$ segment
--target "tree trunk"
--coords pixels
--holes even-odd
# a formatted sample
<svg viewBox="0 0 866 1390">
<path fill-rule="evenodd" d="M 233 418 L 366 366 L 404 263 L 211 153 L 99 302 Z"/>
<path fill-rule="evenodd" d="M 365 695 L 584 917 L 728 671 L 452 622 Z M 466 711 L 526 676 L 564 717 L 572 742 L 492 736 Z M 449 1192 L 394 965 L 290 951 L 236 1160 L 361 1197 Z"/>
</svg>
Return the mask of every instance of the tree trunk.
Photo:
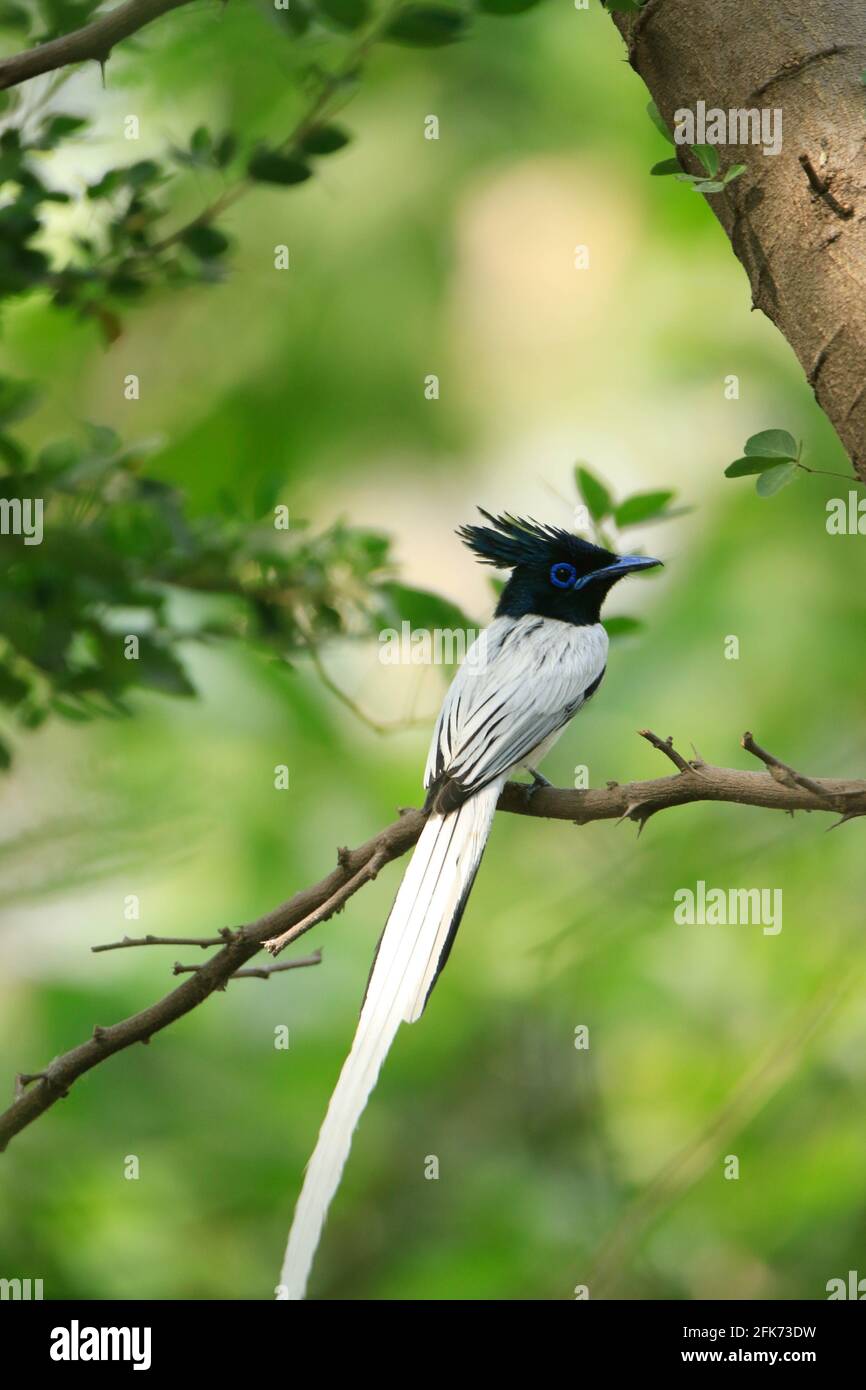
<svg viewBox="0 0 866 1390">
<path fill-rule="evenodd" d="M 860 78 L 866 67 L 866 2 L 860 0 L 661 0 L 649 0 L 639 15 L 614 14 L 614 19 L 628 46 L 630 63 L 642 77 L 671 130 L 677 109 L 748 108 L 782 110 L 782 148 L 777 156 L 764 156 L 761 145 L 719 147 L 723 167 L 745 162 L 747 171 L 724 191 L 707 196 L 751 282 L 753 304 L 772 320 L 797 354 L 818 401 L 836 429 L 860 478 L 866 482 L 866 88 Z M 684 167 L 701 172 L 687 152 Z"/>
</svg>

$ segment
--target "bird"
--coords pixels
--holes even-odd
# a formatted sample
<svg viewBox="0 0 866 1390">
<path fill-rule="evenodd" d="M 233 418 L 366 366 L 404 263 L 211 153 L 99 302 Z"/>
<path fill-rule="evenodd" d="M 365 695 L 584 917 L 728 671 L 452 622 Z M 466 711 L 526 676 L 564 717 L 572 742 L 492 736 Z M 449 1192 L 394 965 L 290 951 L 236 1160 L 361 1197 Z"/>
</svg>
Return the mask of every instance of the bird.
<svg viewBox="0 0 866 1390">
<path fill-rule="evenodd" d="M 601 605 L 613 585 L 625 576 L 662 564 L 658 559 L 636 554 L 617 555 L 562 528 L 505 513 L 497 516 L 478 508 L 487 525 L 465 524 L 456 532 L 480 562 L 511 573 L 499 596 L 493 619 L 468 650 L 446 694 L 433 733 L 424 778 L 426 820 L 379 941 L 352 1046 L 333 1093 L 297 1201 L 278 1287 L 280 1299 L 302 1300 L 331 1200 L 337 1191 L 356 1127 L 401 1022 L 417 1022 L 448 958 L 479 867 L 502 788 L 513 771 L 524 768 L 531 776 L 527 796 L 548 783 L 537 767 L 572 718 L 596 692 L 606 671 L 609 638 L 600 620 Z"/>
</svg>

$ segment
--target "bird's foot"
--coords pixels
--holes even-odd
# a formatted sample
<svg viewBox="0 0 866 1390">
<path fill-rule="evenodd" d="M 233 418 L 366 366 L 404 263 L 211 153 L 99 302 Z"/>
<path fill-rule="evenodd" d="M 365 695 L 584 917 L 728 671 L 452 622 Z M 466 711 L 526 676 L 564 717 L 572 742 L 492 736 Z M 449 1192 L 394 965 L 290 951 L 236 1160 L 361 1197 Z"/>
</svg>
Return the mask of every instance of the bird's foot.
<svg viewBox="0 0 866 1390">
<path fill-rule="evenodd" d="M 523 790 L 524 796 L 527 802 L 531 800 L 537 791 L 542 788 L 548 788 L 553 785 L 548 779 L 535 769 L 531 767 L 526 768 L 532 779 L 532 782 L 528 784 L 523 784 Z"/>
</svg>

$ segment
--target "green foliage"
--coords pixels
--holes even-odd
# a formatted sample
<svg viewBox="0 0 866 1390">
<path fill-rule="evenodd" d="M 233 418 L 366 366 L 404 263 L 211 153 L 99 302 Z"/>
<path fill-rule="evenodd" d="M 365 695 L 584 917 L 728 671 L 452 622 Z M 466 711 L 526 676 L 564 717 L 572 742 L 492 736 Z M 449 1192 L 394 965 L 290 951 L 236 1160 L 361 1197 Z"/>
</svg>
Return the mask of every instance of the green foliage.
<svg viewBox="0 0 866 1390">
<path fill-rule="evenodd" d="M 610 493 L 605 485 L 583 465 L 579 464 L 576 468 L 576 480 L 579 493 L 588 510 L 593 521 L 599 522 L 611 514 L 612 504 Z"/>
<path fill-rule="evenodd" d="M 309 91 L 308 112 L 288 134 L 279 131 L 250 147 L 236 130 L 213 131 L 198 124 L 186 145 L 170 144 L 163 155 L 108 168 L 81 192 L 75 182 L 67 192 L 43 178 L 46 154 L 88 134 L 89 120 L 77 114 L 28 112 L 26 121 L 13 125 L 19 106 L 19 93 L 0 93 L 0 109 L 9 126 L 0 136 L 0 183 L 5 191 L 0 213 L 0 300 L 48 290 L 53 305 L 94 323 L 108 345 L 122 334 L 124 313 L 149 290 L 172 289 L 220 280 L 231 240 L 218 223 L 222 213 L 243 189 L 245 181 L 289 189 L 314 177 L 313 159 L 335 153 L 350 143 L 351 133 L 329 119 L 332 107 L 343 103 L 357 82 L 370 49 L 377 41 L 431 49 L 452 44 L 468 32 L 472 15 L 466 9 L 440 4 L 408 3 L 376 18 L 370 0 L 295 0 L 289 9 L 275 12 L 292 46 L 292 55 Z M 39 0 L 44 30 L 27 11 L 12 2 L 0 7 L 0 27 L 27 32 L 27 42 L 38 43 L 81 27 L 96 9 L 95 0 Z M 214 178 L 212 200 L 187 223 L 165 229 L 183 174 Z M 52 234 L 51 204 L 92 204 L 86 232 L 64 240 Z M 538 0 L 480 0 L 487 13 L 506 17 L 529 9 Z M 330 25 L 327 62 L 320 62 L 323 36 Z M 225 178 L 234 173 L 236 181 L 227 188 Z"/>
<path fill-rule="evenodd" d="M 689 509 L 669 507 L 675 496 L 674 490 L 659 490 L 637 493 L 616 502 L 608 485 L 581 462 L 575 469 L 575 480 L 579 496 L 586 508 L 591 521 L 592 538 L 595 543 L 614 551 L 621 547 L 610 531 L 611 525 L 620 531 L 642 523 L 663 521 L 684 513 Z M 638 619 L 622 616 L 603 620 L 609 638 L 631 635 L 641 630 L 643 625 Z"/>
<path fill-rule="evenodd" d="M 363 26 L 370 16 L 371 11 L 369 0 L 317 0 L 317 8 L 322 16 L 331 21 L 344 30 L 353 31 Z"/>
<path fill-rule="evenodd" d="M 262 147 L 254 152 L 247 167 L 248 176 L 254 180 L 285 186 L 301 183 L 311 177 L 312 170 L 304 161 L 292 155 Z"/>
<path fill-rule="evenodd" d="M 797 463 L 793 461 L 775 466 L 762 472 L 756 480 L 756 490 L 759 496 L 771 496 L 794 479 L 798 469 Z"/>
<path fill-rule="evenodd" d="M 725 476 L 732 478 L 757 475 L 756 490 L 760 496 L 771 496 L 792 481 L 801 467 L 800 459 L 803 448 L 788 431 L 773 429 L 759 432 L 748 439 L 744 447 L 744 455 L 725 468 Z"/>
<path fill-rule="evenodd" d="M 313 156 L 319 156 L 331 154 L 345 147 L 350 141 L 350 135 L 342 128 L 334 124 L 324 125 L 313 126 L 302 138 L 300 143 L 304 153 Z"/>
<path fill-rule="evenodd" d="M 741 163 L 732 165 L 718 177 L 720 168 L 719 156 L 716 147 L 708 144 L 688 146 L 704 170 L 704 175 L 694 175 L 682 170 L 678 158 L 672 157 L 656 162 L 651 168 L 650 173 L 655 176 L 674 176 L 677 180 L 690 186 L 692 190 L 699 193 L 710 194 L 722 191 L 745 172 L 746 166 Z M 670 144 L 677 144 L 659 112 L 655 102 L 651 101 L 647 106 L 647 113 L 655 126 Z"/>
<path fill-rule="evenodd" d="M 646 111 L 650 119 L 658 131 L 666 140 L 669 144 L 675 144 L 673 137 L 659 111 L 656 102 L 652 100 L 647 104 Z"/>
<path fill-rule="evenodd" d="M 491 15 L 504 16 L 523 13 L 539 4 L 542 0 L 478 0 L 478 8 L 483 12 Z"/>
<path fill-rule="evenodd" d="M 652 519 L 658 520 L 663 519 L 668 515 L 668 504 L 674 497 L 674 492 L 669 490 L 658 490 L 632 495 L 614 509 L 613 516 L 616 524 L 620 529 Z"/>
<path fill-rule="evenodd" d="M 462 12 L 453 8 L 439 5 L 410 4 L 397 11 L 396 15 L 384 27 L 383 36 L 392 42 L 421 47 L 438 47 L 452 43 L 464 36 L 469 26 L 468 16 Z"/>
<path fill-rule="evenodd" d="M 88 425 L 79 437 L 54 440 L 32 456 L 6 434 L 6 427 L 36 403 L 32 391 L 23 384 L 0 379 L 0 424 L 3 458 L 0 500 L 42 499 L 45 531 L 40 544 L 27 545 L 16 533 L 0 536 L 0 701 L 24 729 L 39 727 L 52 714 L 74 721 L 130 713 L 129 696 L 140 688 L 183 697 L 196 693 L 180 654 L 183 642 L 215 644 L 237 641 L 270 659 L 291 656 L 328 637 L 369 634 L 407 618 L 418 625 L 466 625 L 454 605 L 393 582 L 388 540 L 378 533 L 339 524 L 314 537 L 301 522 L 276 530 L 272 488 L 261 490 L 262 513 L 250 522 L 229 503 L 224 513 L 191 516 L 181 491 L 145 472 L 146 446 L 124 446 L 113 430 Z M 128 637 L 137 638 L 138 656 L 128 656 Z"/>
</svg>

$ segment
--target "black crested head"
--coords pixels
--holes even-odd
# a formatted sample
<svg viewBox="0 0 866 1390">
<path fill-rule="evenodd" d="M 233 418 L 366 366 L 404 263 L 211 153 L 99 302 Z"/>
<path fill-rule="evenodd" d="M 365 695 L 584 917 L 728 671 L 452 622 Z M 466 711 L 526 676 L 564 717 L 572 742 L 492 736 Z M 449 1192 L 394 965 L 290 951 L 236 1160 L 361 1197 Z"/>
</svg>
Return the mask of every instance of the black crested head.
<svg viewBox="0 0 866 1390">
<path fill-rule="evenodd" d="M 496 616 L 520 617 L 530 613 L 578 625 L 598 622 L 603 601 L 613 584 L 629 573 L 659 565 L 660 561 L 648 557 L 631 555 L 620 556 L 560 528 L 504 514 L 498 518 L 479 508 L 490 526 L 468 525 L 459 528 L 457 533 L 482 562 L 512 571 L 496 608 Z"/>
</svg>

